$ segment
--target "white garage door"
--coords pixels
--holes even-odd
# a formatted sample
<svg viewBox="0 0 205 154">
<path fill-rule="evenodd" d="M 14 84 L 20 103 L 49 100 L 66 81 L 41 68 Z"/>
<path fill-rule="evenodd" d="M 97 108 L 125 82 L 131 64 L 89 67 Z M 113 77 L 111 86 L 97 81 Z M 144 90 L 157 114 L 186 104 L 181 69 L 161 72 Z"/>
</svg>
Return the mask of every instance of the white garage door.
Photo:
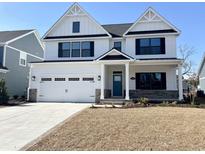
<svg viewBox="0 0 205 154">
<path fill-rule="evenodd" d="M 93 76 L 85 76 L 81 75 L 83 76 L 71 77 L 43 77 L 41 78 L 40 87 L 38 95 L 38 101 L 51 101 L 70 102 L 94 102 L 95 100 L 95 80 Z"/>
</svg>

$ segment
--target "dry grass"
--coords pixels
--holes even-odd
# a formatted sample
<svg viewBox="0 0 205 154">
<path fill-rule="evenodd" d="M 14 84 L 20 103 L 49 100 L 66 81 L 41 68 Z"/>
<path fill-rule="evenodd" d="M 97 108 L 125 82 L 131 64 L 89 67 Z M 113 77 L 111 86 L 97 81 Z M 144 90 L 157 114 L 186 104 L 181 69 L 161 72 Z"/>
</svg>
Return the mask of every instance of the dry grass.
<svg viewBox="0 0 205 154">
<path fill-rule="evenodd" d="M 43 138 L 37 143 L 30 147 L 28 150 L 61 150 L 59 151 L 68 150 L 205 150 L 205 109 L 168 107 L 151 107 L 149 108 L 116 109 L 88 109 L 84 111 L 70 120 L 69 120 L 62 126 Z"/>
</svg>

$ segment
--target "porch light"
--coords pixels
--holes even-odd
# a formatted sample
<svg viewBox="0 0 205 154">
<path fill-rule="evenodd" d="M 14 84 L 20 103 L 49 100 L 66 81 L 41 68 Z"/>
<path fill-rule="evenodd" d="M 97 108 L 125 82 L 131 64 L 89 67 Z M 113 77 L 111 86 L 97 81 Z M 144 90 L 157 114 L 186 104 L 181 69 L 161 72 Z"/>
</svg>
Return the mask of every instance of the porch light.
<svg viewBox="0 0 205 154">
<path fill-rule="evenodd" d="M 99 74 L 97 79 L 98 79 L 99 82 L 101 80 L 101 76 Z"/>
<path fill-rule="evenodd" d="M 34 76 L 32 76 L 31 80 L 34 81 L 36 80 L 36 77 Z"/>
<path fill-rule="evenodd" d="M 132 77 L 129 79 L 134 80 L 135 80 L 135 77 Z"/>
</svg>

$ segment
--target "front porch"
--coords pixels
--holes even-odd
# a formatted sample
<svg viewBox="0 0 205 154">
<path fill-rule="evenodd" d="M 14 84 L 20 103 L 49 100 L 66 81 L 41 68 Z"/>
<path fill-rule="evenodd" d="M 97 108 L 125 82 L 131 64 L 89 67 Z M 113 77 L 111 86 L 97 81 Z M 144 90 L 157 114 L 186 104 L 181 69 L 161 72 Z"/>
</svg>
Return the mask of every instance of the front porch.
<svg viewBox="0 0 205 154">
<path fill-rule="evenodd" d="M 101 88 L 96 90 L 96 103 L 99 103 L 100 101 L 107 102 L 119 102 L 134 101 L 140 98 L 145 97 L 152 101 L 179 101 L 183 99 L 182 86 L 182 80 L 181 65 L 174 63 L 173 64 L 166 62 L 161 63 L 151 62 L 141 63 L 141 61 L 137 62 L 138 61 L 121 62 L 117 61 L 107 62 L 104 61 L 101 65 Z M 136 87 L 138 81 L 135 74 L 142 73 L 146 74 L 151 72 L 151 74 L 158 72 L 156 74 L 164 73 L 166 82 L 165 89 L 161 89 L 155 85 L 156 89 L 146 89 L 140 89 Z M 178 74 L 178 80 L 176 79 Z M 138 83 L 141 84 L 143 83 Z"/>
</svg>

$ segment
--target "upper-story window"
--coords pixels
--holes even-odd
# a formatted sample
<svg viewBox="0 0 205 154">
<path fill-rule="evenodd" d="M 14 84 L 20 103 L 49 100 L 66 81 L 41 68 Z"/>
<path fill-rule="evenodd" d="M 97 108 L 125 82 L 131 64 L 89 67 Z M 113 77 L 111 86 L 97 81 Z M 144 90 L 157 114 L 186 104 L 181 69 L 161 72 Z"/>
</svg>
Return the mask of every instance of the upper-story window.
<svg viewBox="0 0 205 154">
<path fill-rule="evenodd" d="M 120 51 L 121 51 L 121 42 L 119 40 L 118 42 L 114 42 L 114 48 Z"/>
<path fill-rule="evenodd" d="M 71 52 L 71 56 L 74 57 L 80 57 L 80 42 L 72 42 L 72 47 L 70 48 L 72 48 Z"/>
<path fill-rule="evenodd" d="M 2 46 L 0 46 L 0 66 L 3 66 L 3 61 L 4 57 L 3 59 L 4 53 L 4 47 Z"/>
<path fill-rule="evenodd" d="M 94 41 L 85 41 L 83 42 L 62 42 L 58 44 L 58 57 L 93 57 L 94 55 Z"/>
<path fill-rule="evenodd" d="M 73 28 L 72 26 L 73 33 L 79 33 L 80 31 L 80 22 L 73 22 Z"/>
<path fill-rule="evenodd" d="M 81 56 L 84 57 L 93 57 L 94 55 L 94 42 L 92 41 L 88 41 L 86 42 L 82 42 L 81 45 Z"/>
<path fill-rule="evenodd" d="M 142 39 L 136 39 L 136 55 L 146 55 L 161 54 L 165 54 L 165 38 L 144 38 Z"/>
<path fill-rule="evenodd" d="M 70 57 L 70 42 L 65 42 L 63 43 L 59 43 L 59 47 L 58 56 L 61 57 Z"/>
</svg>

